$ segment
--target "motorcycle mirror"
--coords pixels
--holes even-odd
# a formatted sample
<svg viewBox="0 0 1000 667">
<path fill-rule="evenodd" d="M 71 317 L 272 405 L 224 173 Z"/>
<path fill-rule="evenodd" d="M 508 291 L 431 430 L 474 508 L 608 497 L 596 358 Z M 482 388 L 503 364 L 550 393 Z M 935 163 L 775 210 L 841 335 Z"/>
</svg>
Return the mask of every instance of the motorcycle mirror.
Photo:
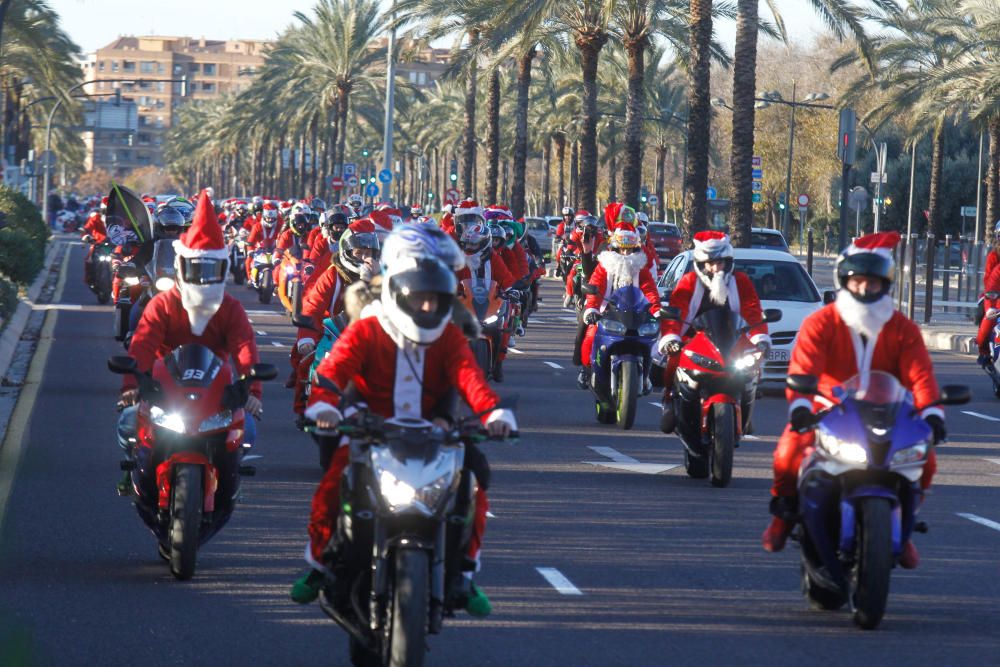
<svg viewBox="0 0 1000 667">
<path fill-rule="evenodd" d="M 661 319 L 668 321 L 681 321 L 681 313 L 679 308 L 666 305 L 661 308 Z"/>
<path fill-rule="evenodd" d="M 803 374 L 794 374 L 788 376 L 786 382 L 788 388 L 795 392 L 807 395 L 815 395 L 819 393 L 818 386 L 818 379 L 816 376 Z"/>
<path fill-rule="evenodd" d="M 823 292 L 823 300 L 824 306 L 835 302 L 836 298 L 836 291 L 832 290 L 828 290 Z"/>
<path fill-rule="evenodd" d="M 278 374 L 278 370 L 274 365 L 265 363 L 258 363 L 253 365 L 248 375 L 255 380 L 266 381 L 274 380 Z"/>
<path fill-rule="evenodd" d="M 136 372 L 137 366 L 135 359 L 127 355 L 116 355 L 109 358 L 107 363 L 110 371 L 117 374 L 131 374 Z"/>
<path fill-rule="evenodd" d="M 941 391 L 941 404 L 946 405 L 960 405 L 967 404 L 971 399 L 971 391 L 968 386 L 960 385 L 945 385 Z"/>
<path fill-rule="evenodd" d="M 764 309 L 764 322 L 769 323 L 775 323 L 781 321 L 783 314 L 780 309 Z"/>
<path fill-rule="evenodd" d="M 310 318 L 300 314 L 294 314 L 291 318 L 292 324 L 297 327 L 318 331 L 314 325 L 313 320 Z"/>
</svg>

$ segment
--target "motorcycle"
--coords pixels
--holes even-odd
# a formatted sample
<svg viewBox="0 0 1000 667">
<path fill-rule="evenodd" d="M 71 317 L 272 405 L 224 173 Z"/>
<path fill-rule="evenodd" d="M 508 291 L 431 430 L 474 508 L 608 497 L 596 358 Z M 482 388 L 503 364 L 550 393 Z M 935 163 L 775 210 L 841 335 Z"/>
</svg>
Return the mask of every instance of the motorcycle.
<svg viewBox="0 0 1000 667">
<path fill-rule="evenodd" d="M 161 239 L 156 241 L 154 245 L 152 259 L 145 266 L 145 275 L 142 279 L 143 291 L 137 300 L 132 305 L 128 320 L 128 330 L 124 338 L 124 348 L 128 349 L 135 330 L 146 306 L 153 297 L 162 292 L 168 291 L 175 285 L 176 271 L 174 264 L 176 255 L 172 240 Z"/>
<path fill-rule="evenodd" d="M 116 278 L 117 288 L 114 302 L 115 308 L 113 330 L 114 340 L 121 342 L 125 340 L 130 330 L 130 317 L 134 299 L 138 301 L 139 295 L 149 282 L 146 276 L 142 274 L 132 261 L 120 263 L 116 270 Z"/>
<path fill-rule="evenodd" d="M 597 422 L 604 424 L 617 424 L 623 431 L 633 428 L 639 395 L 647 395 L 651 387 L 649 380 L 652 350 L 660 331 L 659 318 L 649 313 L 651 305 L 639 288 L 631 285 L 615 290 L 609 297 L 597 325 L 591 356 L 591 375 L 590 388 L 595 398 Z M 587 291 L 593 292 L 596 288 L 587 284 Z"/>
<path fill-rule="evenodd" d="M 257 292 L 259 302 L 265 304 L 269 304 L 274 293 L 273 270 L 273 256 L 271 251 L 264 249 L 259 249 L 254 252 L 251 269 L 250 283 Z"/>
<path fill-rule="evenodd" d="M 477 476 L 465 466 L 468 449 L 488 436 L 471 418 L 449 432 L 414 417 L 385 419 L 362 410 L 331 433 L 315 432 L 320 437 L 350 437 L 350 462 L 341 485 L 342 508 L 334 535 L 327 549 L 336 579 L 320 592 L 320 609 L 349 634 L 352 664 L 418 667 L 424 663 L 426 634 L 440 634 L 444 619 L 465 606 L 469 580 L 463 576 L 462 567 L 474 516 Z"/>
<path fill-rule="evenodd" d="M 833 406 L 814 415 L 816 445 L 801 466 L 799 477 L 799 523 L 793 536 L 801 545 L 802 593 L 815 609 L 836 610 L 850 602 L 854 623 L 865 629 L 877 628 L 884 614 L 888 599 L 890 572 L 914 532 L 926 532 L 927 526 L 916 518 L 923 496 L 920 480 L 928 452 L 934 444 L 932 430 L 914 408 L 912 397 L 892 375 L 874 370 L 866 382 L 857 375 L 832 391 Z M 807 375 L 790 375 L 786 383 L 793 391 L 808 395 L 818 395 L 818 378 Z M 965 386 L 945 386 L 941 393 L 943 405 L 967 404 L 971 394 Z"/>
<path fill-rule="evenodd" d="M 993 320 L 993 329 L 988 341 L 989 349 L 989 362 L 982 366 L 992 382 L 994 395 L 1000 399 L 1000 372 L 996 367 L 1000 354 L 1000 309 L 991 307 L 985 310 L 985 300 L 981 306 L 984 310 L 983 318 Z M 999 297 L 1000 293 L 991 291 L 984 293 L 983 298 L 994 304 Z"/>
<path fill-rule="evenodd" d="M 119 432 L 119 444 L 132 454 L 121 462 L 122 469 L 130 472 L 135 506 L 142 520 L 158 539 L 161 557 L 168 561 L 173 575 L 180 580 L 190 579 L 194 574 L 198 549 L 223 527 L 230 517 L 239 494 L 241 476 L 253 476 L 255 469 L 242 463 L 246 445 L 243 441 L 245 418 L 243 407 L 249 395 L 249 382 L 275 379 L 278 370 L 270 364 L 256 364 L 246 378 L 234 379 L 229 365 L 205 346 L 190 344 L 178 348 L 155 363 L 151 373 L 138 373 L 135 360 L 128 356 L 112 356 L 108 362 L 109 369 L 116 374 L 133 374 L 140 385 L 135 435 Z"/>
<path fill-rule="evenodd" d="M 93 282 L 89 286 L 96 296 L 99 304 L 107 304 L 111 299 L 113 278 L 111 267 L 115 246 L 109 239 L 95 245 L 91 258 L 91 278 Z M 92 238 L 88 235 L 84 238 L 84 242 L 92 242 Z"/>
<path fill-rule="evenodd" d="M 230 270 L 234 284 L 239 285 L 243 284 L 246 278 L 245 269 L 245 262 L 246 258 L 248 233 L 245 229 L 241 229 L 237 232 L 231 231 L 227 232 L 229 239 L 229 248 Z"/>
<path fill-rule="evenodd" d="M 471 343 L 474 355 L 488 380 L 492 375 L 492 371 L 499 357 L 504 333 L 509 333 L 508 322 L 510 311 L 509 304 L 500 292 L 496 282 L 491 280 L 487 282 L 480 279 L 466 279 L 461 281 L 458 291 L 458 299 L 479 321 L 481 329 L 480 337 Z"/>
<path fill-rule="evenodd" d="M 683 347 L 675 377 L 673 398 L 677 432 L 683 444 L 685 470 L 690 477 L 701 479 L 711 476 L 712 486 L 725 487 L 731 481 L 734 453 L 750 421 L 759 378 L 762 354 L 750 341 L 747 332 L 759 323 L 741 326 L 742 318 L 725 306 L 706 310 L 689 324 L 696 332 Z M 772 323 L 780 321 L 782 315 L 779 309 L 766 309 L 762 322 Z M 664 318 L 677 321 L 677 308 L 666 308 Z"/>
<path fill-rule="evenodd" d="M 313 384 L 317 383 L 317 369 L 320 363 L 347 326 L 348 322 L 346 314 L 342 313 L 333 318 L 324 318 L 323 325 L 322 337 L 313 351 L 303 357 L 300 363 L 308 366 L 307 380 L 302 388 L 296 388 L 296 392 L 302 390 L 307 398 Z M 335 440 L 313 437 L 318 447 L 320 466 L 324 471 L 328 468 L 338 444 Z M 293 316 L 293 323 L 297 328 L 315 329 L 311 320 L 303 315 Z"/>
<path fill-rule="evenodd" d="M 299 313 L 301 309 L 302 287 L 307 277 L 305 269 L 307 264 L 300 258 L 295 256 L 287 250 L 283 255 L 276 270 L 277 276 L 277 290 L 281 303 L 289 314 Z"/>
</svg>

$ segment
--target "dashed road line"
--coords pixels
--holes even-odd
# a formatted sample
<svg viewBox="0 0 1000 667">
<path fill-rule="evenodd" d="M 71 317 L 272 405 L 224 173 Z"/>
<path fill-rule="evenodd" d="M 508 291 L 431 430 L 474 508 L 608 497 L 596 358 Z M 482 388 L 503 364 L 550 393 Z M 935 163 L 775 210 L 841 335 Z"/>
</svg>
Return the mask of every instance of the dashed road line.
<svg viewBox="0 0 1000 667">
<path fill-rule="evenodd" d="M 1000 422 L 1000 418 L 998 418 L 976 412 L 963 410 L 962 413 L 967 415 L 972 416 L 989 421 L 994 422 Z"/>
<path fill-rule="evenodd" d="M 551 568 L 535 567 L 536 571 L 543 577 L 560 593 L 564 595 L 583 595 L 583 593 L 564 576 L 560 571 L 555 568 Z"/>
<path fill-rule="evenodd" d="M 257 331 L 256 333 L 261 336 L 266 336 L 267 334 L 266 332 L 262 331 Z"/>
<path fill-rule="evenodd" d="M 495 519 L 496 517 L 491 511 L 487 511 L 486 516 L 489 518 L 493 518 Z"/>
<path fill-rule="evenodd" d="M 638 460 L 622 453 L 611 447 L 599 446 L 588 446 L 589 449 L 600 455 L 608 458 L 617 463 L 638 463 Z"/>
<path fill-rule="evenodd" d="M 558 319 L 569 322 L 577 322 L 577 319 L 574 315 L 573 317 L 567 316 L 560 316 Z"/>
<path fill-rule="evenodd" d="M 645 474 L 659 474 L 677 468 L 680 464 L 643 463 L 610 447 L 596 446 L 587 447 L 598 454 L 611 459 L 611 461 L 584 461 L 586 464 L 630 472 Z"/>
<path fill-rule="evenodd" d="M 508 347 L 508 352 L 519 355 L 524 354 L 524 352 L 518 349 L 512 347 Z"/>
<path fill-rule="evenodd" d="M 285 345 L 284 344 L 277 341 L 271 341 L 271 344 L 276 347 L 282 347 Z"/>
<path fill-rule="evenodd" d="M 543 363 L 548 366 L 555 369 L 562 369 L 564 368 L 560 365 L 554 362 L 548 361 L 544 361 Z"/>
<path fill-rule="evenodd" d="M 1000 523 L 969 513 L 956 513 L 956 515 L 971 521 L 998 531 L 1000 531 Z"/>
</svg>

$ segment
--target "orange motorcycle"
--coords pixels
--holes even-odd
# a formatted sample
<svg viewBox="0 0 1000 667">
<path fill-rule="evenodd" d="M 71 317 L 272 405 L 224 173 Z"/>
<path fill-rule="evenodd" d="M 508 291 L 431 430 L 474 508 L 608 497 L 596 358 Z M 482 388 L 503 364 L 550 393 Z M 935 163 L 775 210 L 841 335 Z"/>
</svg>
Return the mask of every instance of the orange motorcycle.
<svg viewBox="0 0 1000 667">
<path fill-rule="evenodd" d="M 481 330 L 479 338 L 470 343 L 476 359 L 489 380 L 492 376 L 492 370 L 499 358 L 503 335 L 510 332 L 510 305 L 501 293 L 498 285 L 494 280 L 487 281 L 473 278 L 462 280 L 458 289 L 458 299 L 478 320 Z"/>
</svg>

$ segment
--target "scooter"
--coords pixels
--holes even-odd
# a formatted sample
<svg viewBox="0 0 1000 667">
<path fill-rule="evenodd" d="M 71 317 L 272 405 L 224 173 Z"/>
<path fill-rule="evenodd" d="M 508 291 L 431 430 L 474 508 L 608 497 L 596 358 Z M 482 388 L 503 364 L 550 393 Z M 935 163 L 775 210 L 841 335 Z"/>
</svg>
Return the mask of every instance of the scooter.
<svg viewBox="0 0 1000 667">
<path fill-rule="evenodd" d="M 161 557 L 169 563 L 172 574 L 179 580 L 191 579 L 195 571 L 198 549 L 225 525 L 230 517 L 239 494 L 241 477 L 254 475 L 255 468 L 243 464 L 245 416 L 243 408 L 248 398 L 250 381 L 269 381 L 277 376 L 277 369 L 269 364 L 256 364 L 245 378 L 235 379 L 229 364 L 203 345 L 191 344 L 179 347 L 165 357 L 156 361 L 151 373 L 140 373 L 132 356 L 113 356 L 107 364 L 112 373 L 135 375 L 139 386 L 139 402 L 135 433 L 119 430 L 119 443 L 129 455 L 121 464 L 122 469 L 130 472 L 135 506 L 142 520 L 158 539 Z"/>
<path fill-rule="evenodd" d="M 689 477 L 702 479 L 711 476 L 712 486 L 725 487 L 731 482 L 734 452 L 750 421 L 759 378 L 762 353 L 751 343 L 747 334 L 757 323 L 741 326 L 742 318 L 727 307 L 708 309 L 689 324 L 697 332 L 684 344 L 675 377 L 673 401 L 678 434 L 684 446 L 684 466 Z M 778 309 L 766 309 L 762 322 L 779 322 L 783 314 Z M 679 315 L 677 308 L 666 308 L 664 318 L 676 321 Z"/>
<path fill-rule="evenodd" d="M 623 430 L 630 430 L 634 424 L 638 398 L 649 393 L 651 386 L 649 379 L 652 351 L 660 330 L 659 318 L 650 313 L 651 305 L 641 290 L 632 284 L 614 291 L 608 298 L 597 325 L 591 356 L 591 372 L 590 387 L 595 399 L 596 415 L 599 424 L 616 424 Z M 586 291 L 595 291 L 593 286 L 585 285 Z"/>
<path fill-rule="evenodd" d="M 850 602 L 854 622 L 863 629 L 877 628 L 886 610 L 891 572 L 913 532 L 927 532 L 927 524 L 917 521 L 917 512 L 924 497 L 920 481 L 929 450 L 935 445 L 932 431 L 914 407 L 912 396 L 891 374 L 873 370 L 866 379 L 856 375 L 825 397 L 833 406 L 814 415 L 816 445 L 801 466 L 798 483 L 799 499 L 799 523 L 793 536 L 801 545 L 802 594 L 817 609 L 836 610 Z M 818 379 L 813 375 L 790 375 L 786 383 L 792 390 L 805 395 L 818 395 Z M 967 404 L 971 396 L 967 386 L 945 386 L 940 395 L 942 405 Z"/>
</svg>

